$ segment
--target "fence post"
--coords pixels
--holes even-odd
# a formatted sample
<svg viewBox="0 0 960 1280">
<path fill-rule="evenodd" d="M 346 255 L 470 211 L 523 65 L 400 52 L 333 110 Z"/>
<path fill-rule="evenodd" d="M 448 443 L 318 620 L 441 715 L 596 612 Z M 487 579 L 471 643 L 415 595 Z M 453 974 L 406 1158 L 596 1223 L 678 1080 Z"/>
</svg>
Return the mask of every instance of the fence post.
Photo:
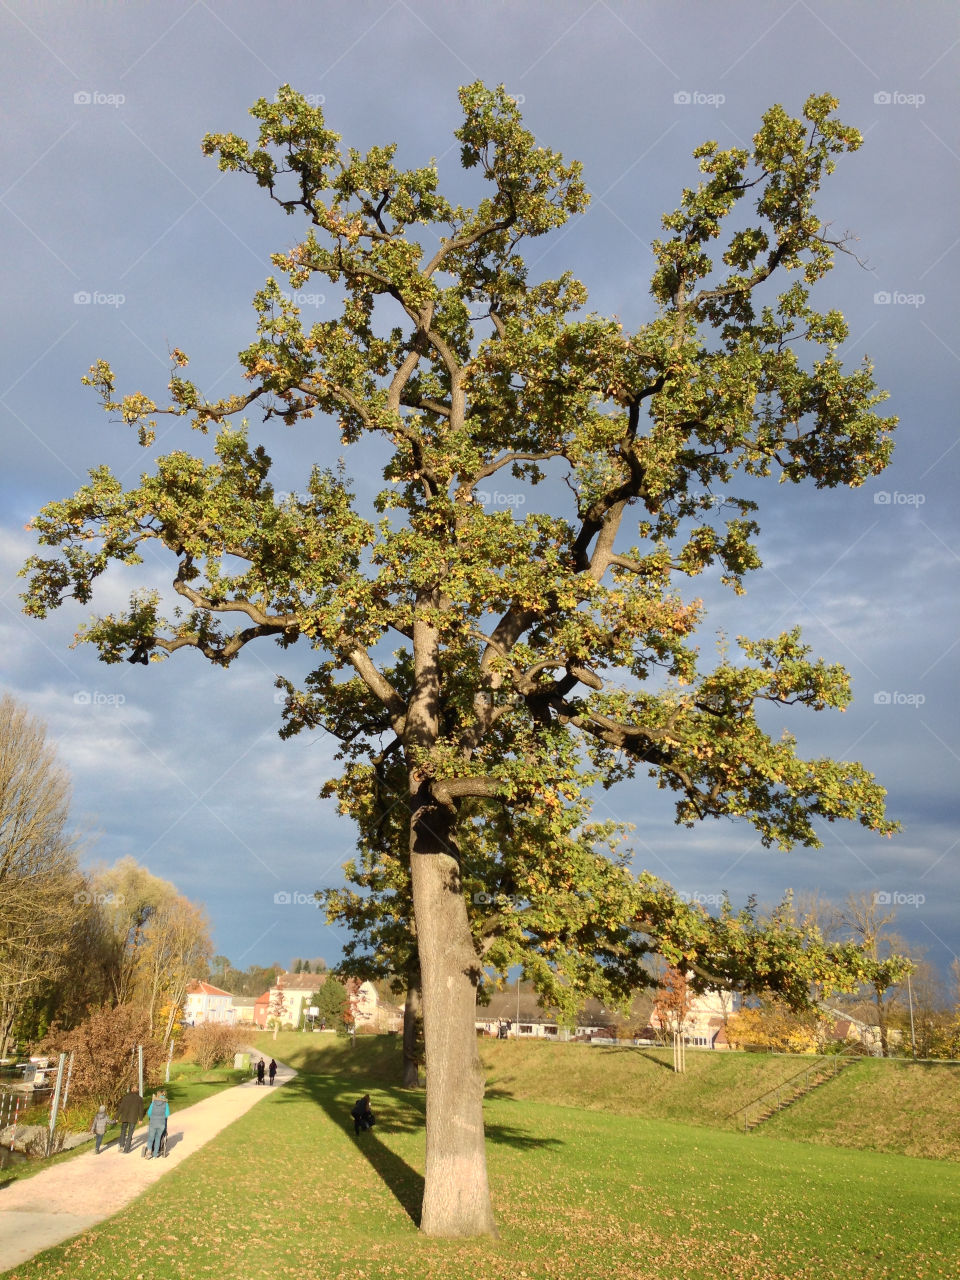
<svg viewBox="0 0 960 1280">
<path fill-rule="evenodd" d="M 54 1094 L 51 1104 L 51 1112 L 49 1125 L 46 1156 L 50 1155 L 53 1143 L 53 1138 L 59 1106 L 61 1089 L 66 1058 L 66 1053 L 60 1053 Z"/>
<path fill-rule="evenodd" d="M 72 1074 L 72 1069 L 74 1061 L 74 1051 L 71 1051 L 70 1054 L 66 1080 L 64 1089 L 63 1104 L 65 1110 L 68 1104 L 69 1091 Z"/>
</svg>

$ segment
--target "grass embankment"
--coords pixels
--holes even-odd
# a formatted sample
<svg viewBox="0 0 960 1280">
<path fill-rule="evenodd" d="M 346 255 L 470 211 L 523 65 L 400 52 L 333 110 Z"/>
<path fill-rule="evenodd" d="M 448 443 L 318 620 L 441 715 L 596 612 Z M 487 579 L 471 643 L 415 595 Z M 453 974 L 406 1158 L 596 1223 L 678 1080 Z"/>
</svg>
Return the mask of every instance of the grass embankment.
<svg viewBox="0 0 960 1280">
<path fill-rule="evenodd" d="M 766 1135 L 837 1147 L 859 1148 L 925 1158 L 960 1160 L 960 1064 L 863 1059 L 847 1069 L 822 1089 L 815 1089 L 798 1103 L 765 1122 L 761 1130 Z"/>
<path fill-rule="evenodd" d="M 228 1068 L 203 1069 L 195 1063 L 182 1061 L 173 1063 L 171 1069 L 171 1083 L 162 1086 L 166 1091 L 171 1113 L 182 1109 L 249 1078 L 249 1073 Z M 12 1181 L 31 1177 L 55 1164 L 71 1159 L 87 1149 L 94 1140 L 91 1133 L 89 1142 L 48 1158 L 32 1159 L 12 1164 L 0 1173 L 0 1189 Z M 82 1107 L 69 1107 L 62 1117 L 64 1128 L 69 1132 L 88 1132 L 96 1106 L 94 1102 Z M 43 1107 L 30 1109 L 20 1117 L 19 1124 L 44 1124 L 49 1122 L 48 1104 Z M 107 1129 L 104 1139 L 105 1146 L 119 1138 L 120 1125 L 116 1124 Z M 148 1106 L 155 1089 L 147 1088 L 145 1100 Z"/>
<path fill-rule="evenodd" d="M 502 1237 L 499 1241 L 447 1241 L 422 1238 L 414 1226 L 423 1183 L 423 1095 L 382 1082 L 383 1072 L 400 1057 L 396 1044 L 385 1041 L 346 1046 L 301 1039 L 299 1050 L 283 1037 L 268 1044 L 275 1057 L 298 1064 L 302 1075 L 273 1093 L 108 1223 L 10 1272 L 11 1280 L 195 1280 L 208 1274 L 222 1280 L 458 1280 L 464 1276 L 490 1280 L 548 1277 L 602 1280 L 748 1280 L 925 1280 L 956 1273 L 960 1246 L 960 1168 L 947 1163 L 815 1147 L 802 1143 L 504 1097 L 490 1098 L 486 1110 L 490 1179 Z M 380 1122 L 374 1132 L 354 1138 L 348 1109 L 362 1087 L 371 1093 Z"/>
<path fill-rule="evenodd" d="M 715 1127 L 735 1127 L 733 1112 L 761 1094 L 787 1081 L 815 1060 L 806 1057 L 687 1051 L 685 1074 L 673 1072 L 671 1049 L 622 1046 L 614 1047 L 491 1040 L 481 1043 L 481 1054 L 487 1073 L 487 1096 L 529 1099 L 592 1110 L 607 1110 L 626 1115 L 672 1120 Z"/>
<path fill-rule="evenodd" d="M 670 1070 L 670 1050 L 543 1044 L 520 1042 L 488 1042 L 480 1049 L 487 1071 L 487 1096 L 505 1096 L 723 1128 L 737 1127 L 732 1112 L 814 1064 L 829 1064 L 830 1060 L 809 1055 L 768 1055 L 687 1051 L 685 1075 Z M 822 1145 L 894 1153 L 928 1159 L 960 1160 L 960 1064 L 859 1058 L 833 1078 L 764 1123 L 756 1133 Z"/>
<path fill-rule="evenodd" d="M 673 1073 L 671 1050 L 485 1040 L 479 1045 L 487 1076 L 487 1099 L 507 1098 L 725 1129 L 738 1128 L 737 1109 L 816 1064 L 827 1064 L 831 1060 L 808 1055 L 771 1055 L 687 1051 L 685 1074 Z M 960 1160 L 960 1065 L 863 1058 L 844 1068 L 838 1076 L 764 1123 L 758 1133 L 825 1145 L 903 1154 L 923 1158 Z M 347 1040 L 288 1034 L 258 1038 L 260 1050 L 306 1071 L 334 1070 L 345 1079 L 391 1086 L 399 1079 L 401 1046 L 394 1037 L 361 1038 L 355 1053 Z"/>
</svg>

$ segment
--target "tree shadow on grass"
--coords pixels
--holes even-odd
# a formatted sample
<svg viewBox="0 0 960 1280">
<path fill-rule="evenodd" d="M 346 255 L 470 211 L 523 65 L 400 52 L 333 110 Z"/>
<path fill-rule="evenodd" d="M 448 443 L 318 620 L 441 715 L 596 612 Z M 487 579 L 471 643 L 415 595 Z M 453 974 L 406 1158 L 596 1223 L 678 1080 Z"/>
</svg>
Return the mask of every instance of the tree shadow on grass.
<svg viewBox="0 0 960 1280">
<path fill-rule="evenodd" d="M 372 1108 L 377 1119 L 375 1129 L 355 1135 L 351 1109 L 358 1096 L 357 1084 L 335 1077 L 301 1073 L 282 1087 L 281 1098 L 308 1099 L 324 1111 L 328 1116 L 352 1141 L 415 1225 L 419 1227 L 424 1187 L 424 1176 L 380 1139 L 379 1134 L 410 1135 L 423 1132 L 425 1127 L 425 1095 L 416 1091 L 371 1086 Z M 517 1127 L 503 1124 L 486 1124 L 485 1134 L 488 1141 L 521 1150 L 563 1146 L 562 1140 L 551 1138 L 538 1138 Z"/>
<path fill-rule="evenodd" d="M 628 1051 L 636 1053 L 648 1061 L 672 1073 L 674 1070 L 672 1063 L 664 1058 L 658 1057 L 648 1050 L 638 1047 Z"/>
</svg>

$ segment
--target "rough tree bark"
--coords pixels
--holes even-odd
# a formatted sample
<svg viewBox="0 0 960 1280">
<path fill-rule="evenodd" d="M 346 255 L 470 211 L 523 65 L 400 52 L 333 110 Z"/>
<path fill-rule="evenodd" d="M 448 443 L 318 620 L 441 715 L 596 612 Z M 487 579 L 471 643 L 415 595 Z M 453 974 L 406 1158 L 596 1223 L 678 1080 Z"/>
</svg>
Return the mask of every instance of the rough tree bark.
<svg viewBox="0 0 960 1280">
<path fill-rule="evenodd" d="M 412 854 L 413 897 L 418 926 L 424 1009 L 427 1084 L 425 1189 L 420 1226 L 426 1234 L 440 1236 L 497 1235 L 487 1177 L 483 1119 L 484 1076 L 477 1048 L 475 1018 L 477 962 L 455 859 L 444 851 L 425 852 L 427 841 L 421 832 L 418 851 Z"/>
<path fill-rule="evenodd" d="M 480 970 L 470 928 L 451 831 L 453 812 L 436 801 L 429 780 L 419 768 L 420 753 L 434 746 L 439 735 L 440 682 L 438 632 L 428 622 L 418 619 L 413 625 L 414 685 L 405 727 L 405 752 L 409 771 L 411 880 L 423 1002 L 427 1085 L 425 1186 L 420 1227 L 427 1235 L 457 1237 L 497 1234 L 489 1195 L 483 1120 L 484 1077 L 477 1049 L 475 1026 L 476 988 Z M 423 607 L 437 606 L 432 592 L 417 602 Z"/>
</svg>

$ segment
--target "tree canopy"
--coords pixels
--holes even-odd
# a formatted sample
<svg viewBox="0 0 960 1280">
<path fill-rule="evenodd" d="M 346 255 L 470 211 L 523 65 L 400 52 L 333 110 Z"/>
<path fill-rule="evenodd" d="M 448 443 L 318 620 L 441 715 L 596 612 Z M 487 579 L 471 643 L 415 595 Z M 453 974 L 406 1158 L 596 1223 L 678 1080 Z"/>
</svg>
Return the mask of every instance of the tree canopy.
<svg viewBox="0 0 960 1280">
<path fill-rule="evenodd" d="M 519 252 L 522 242 L 554 232 L 588 205 L 580 165 L 537 143 L 507 92 L 476 83 L 461 89 L 460 161 L 486 188 L 472 209 L 442 196 L 438 164 L 398 169 L 395 145 L 345 150 L 321 112 L 287 86 L 253 105 L 257 140 L 217 132 L 202 143 L 224 170 L 247 173 L 305 232 L 272 262 L 296 290 L 317 274 L 343 293 L 340 314 L 309 326 L 274 277 L 256 294 L 257 335 L 240 356 L 248 388 L 212 402 L 184 374 L 189 357 L 176 347 L 165 408 L 142 391 L 119 396 L 110 364 L 98 360 L 85 380 L 149 449 L 160 413 L 184 418 L 213 439 L 212 455 L 169 452 L 131 489 L 103 465 L 73 497 L 46 505 L 32 525 L 54 556 L 30 558 L 26 612 L 41 618 L 68 596 L 86 604 L 109 564 L 139 565 L 146 543 L 159 543 L 174 560 L 175 610 L 156 591 L 136 590 L 126 611 L 96 618 L 79 632 L 106 660 L 150 663 L 186 647 L 227 668 L 249 642 L 271 637 L 283 650 L 303 638 L 320 658 L 302 690 L 286 682 L 285 734 L 320 726 L 340 739 L 344 769 L 333 789 L 365 833 L 387 803 L 404 805 L 405 837 L 393 850 L 415 924 L 429 1077 L 423 1229 L 442 1235 L 494 1230 L 482 1151 L 482 1076 L 474 1042 L 473 1008 L 486 954 L 523 944 L 544 979 L 566 987 L 579 949 L 615 947 L 621 968 L 638 923 L 675 910 L 651 880 L 634 882 L 591 846 L 589 791 L 647 773 L 676 796 L 678 823 L 725 816 L 751 821 L 765 846 L 820 845 L 820 823 L 846 819 L 889 835 L 882 788 L 860 763 L 801 757 L 791 736 L 771 737 L 757 712 L 767 706 L 846 707 L 851 695 L 846 671 L 812 656 L 798 632 L 736 641 L 740 652 L 703 664 L 695 642 L 703 605 L 682 597 L 677 584 L 713 568 L 736 591 L 759 564 L 757 512 L 754 479 L 855 487 L 887 465 L 895 419 L 882 417 L 869 361 L 845 372 L 838 351 L 849 335 L 841 312 L 814 310 L 810 292 L 843 247 L 814 208 L 822 180 L 862 137 L 835 118 L 836 99 L 811 95 L 798 119 L 774 105 L 748 148 L 697 147 L 699 173 L 653 243 L 650 319 L 631 334 L 618 319 L 586 312 L 587 288 L 570 273 L 535 280 Z M 320 458 L 370 439 L 379 447 L 384 485 L 368 505 L 358 500 L 346 466 L 315 466 L 303 490 L 281 497 L 271 483 L 272 460 L 238 417 L 249 409 L 314 432 Z M 728 931 L 713 964 L 761 965 L 746 924 Z M 489 509 L 483 486 L 509 473 L 531 499 L 519 509 Z M 473 898 L 490 887 L 523 896 L 525 922 Z M 675 964 L 696 957 L 697 939 L 673 946 Z"/>
</svg>

